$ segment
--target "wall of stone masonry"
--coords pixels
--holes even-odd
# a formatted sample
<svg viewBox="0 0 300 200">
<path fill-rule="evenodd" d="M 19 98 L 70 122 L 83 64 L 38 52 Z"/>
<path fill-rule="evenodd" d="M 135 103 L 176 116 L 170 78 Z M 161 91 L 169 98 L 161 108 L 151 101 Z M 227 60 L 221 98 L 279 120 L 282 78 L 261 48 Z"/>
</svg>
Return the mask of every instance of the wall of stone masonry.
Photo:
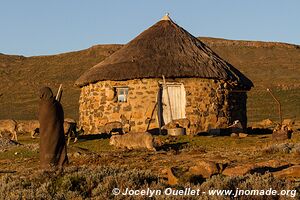
<svg viewBox="0 0 300 200">
<path fill-rule="evenodd" d="M 150 129 L 158 128 L 157 111 L 154 109 L 161 79 L 137 79 L 125 81 L 102 81 L 82 87 L 79 103 L 80 104 L 79 111 L 79 124 L 84 130 L 86 134 L 104 133 L 106 123 L 118 121 L 122 123 L 125 131 L 146 131 L 147 127 Z M 225 128 L 235 120 L 240 120 L 243 124 L 247 124 L 246 109 L 246 101 L 247 97 L 245 92 L 228 92 L 233 88 L 223 81 L 210 79 L 188 78 L 177 78 L 175 79 L 167 79 L 167 82 L 178 82 L 183 83 L 186 91 L 186 117 L 191 121 L 191 128 L 186 132 L 192 134 L 211 129 L 221 128 Z M 115 96 L 114 87 L 119 87 L 124 86 L 129 87 L 128 94 L 128 98 L 127 102 L 115 102 Z"/>
</svg>

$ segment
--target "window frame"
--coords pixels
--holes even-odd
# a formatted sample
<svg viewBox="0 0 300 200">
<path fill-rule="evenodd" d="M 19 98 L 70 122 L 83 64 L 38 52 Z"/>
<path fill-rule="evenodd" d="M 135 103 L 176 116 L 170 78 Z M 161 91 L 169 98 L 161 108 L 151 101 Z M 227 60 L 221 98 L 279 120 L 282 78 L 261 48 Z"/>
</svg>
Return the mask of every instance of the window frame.
<svg viewBox="0 0 300 200">
<path fill-rule="evenodd" d="M 114 87 L 115 95 L 115 102 L 121 103 L 125 103 L 128 102 L 129 87 L 127 86 L 116 86 Z M 123 101 L 120 97 L 124 98 Z"/>
</svg>

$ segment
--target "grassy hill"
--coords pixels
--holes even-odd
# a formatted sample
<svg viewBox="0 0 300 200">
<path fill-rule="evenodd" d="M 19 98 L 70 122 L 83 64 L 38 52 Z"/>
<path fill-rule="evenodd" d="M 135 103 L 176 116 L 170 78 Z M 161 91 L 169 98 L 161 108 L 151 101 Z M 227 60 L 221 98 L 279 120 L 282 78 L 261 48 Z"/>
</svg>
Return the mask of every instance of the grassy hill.
<svg viewBox="0 0 300 200">
<path fill-rule="evenodd" d="M 0 119 L 5 119 L 9 118 L 18 119 L 35 119 L 38 106 L 38 89 L 43 86 L 46 85 L 56 90 L 61 82 L 63 83 L 64 91 L 62 102 L 64 106 L 66 117 L 78 118 L 78 102 L 80 90 L 73 85 L 75 80 L 86 70 L 104 59 L 120 48 L 123 45 L 97 45 L 85 50 L 49 56 L 39 56 L 29 57 L 0 54 Z M 242 41 L 229 40 L 210 38 L 199 38 L 222 57 L 248 76 L 254 83 L 255 87 L 249 92 L 248 101 L 248 115 L 249 121 L 256 121 L 267 118 L 278 119 L 275 102 L 267 92 L 266 87 L 271 88 L 282 103 L 284 118 L 293 118 L 300 117 L 300 46 L 282 43 L 264 42 Z"/>
</svg>

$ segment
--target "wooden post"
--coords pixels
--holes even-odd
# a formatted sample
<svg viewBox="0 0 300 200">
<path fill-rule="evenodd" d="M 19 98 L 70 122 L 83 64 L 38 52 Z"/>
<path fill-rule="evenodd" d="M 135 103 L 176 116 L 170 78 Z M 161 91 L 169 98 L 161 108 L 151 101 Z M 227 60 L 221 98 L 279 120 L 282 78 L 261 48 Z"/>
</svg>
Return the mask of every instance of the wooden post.
<svg viewBox="0 0 300 200">
<path fill-rule="evenodd" d="M 172 111 L 170 98 L 167 85 L 165 80 L 165 76 L 163 75 L 162 75 L 164 86 L 166 89 L 166 90 L 168 101 L 170 112 L 171 121 L 173 121 Z"/>
<path fill-rule="evenodd" d="M 282 125 L 282 117 L 281 104 L 279 100 L 273 95 L 272 91 L 268 88 L 267 89 L 267 90 L 271 95 L 276 102 L 277 102 L 278 106 L 279 115 L 280 121 L 280 125 Z"/>
<path fill-rule="evenodd" d="M 60 101 L 61 97 L 62 89 L 62 84 L 60 84 L 56 97 L 56 100 L 59 101 Z"/>
<path fill-rule="evenodd" d="M 156 102 L 152 111 L 150 119 L 147 126 L 146 132 L 149 130 L 150 124 L 153 117 L 154 112 L 158 104 L 157 102 Z"/>
<path fill-rule="evenodd" d="M 157 104 L 157 114 L 159 129 L 159 134 L 161 135 L 162 122 L 163 118 L 162 113 L 162 90 L 159 84 L 159 88 L 158 88 L 156 100 Z"/>
</svg>

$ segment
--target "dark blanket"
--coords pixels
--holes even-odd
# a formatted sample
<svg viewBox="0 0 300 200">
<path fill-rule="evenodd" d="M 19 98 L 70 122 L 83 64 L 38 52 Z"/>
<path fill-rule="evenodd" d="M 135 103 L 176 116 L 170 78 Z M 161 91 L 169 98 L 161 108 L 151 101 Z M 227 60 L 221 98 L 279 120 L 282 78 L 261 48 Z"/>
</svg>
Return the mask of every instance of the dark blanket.
<svg viewBox="0 0 300 200">
<path fill-rule="evenodd" d="M 60 103 L 56 101 L 50 88 L 45 87 L 40 90 L 39 118 L 40 128 L 40 164 L 42 169 L 60 168 L 66 163 L 68 162 L 66 145 L 63 126 L 64 120 L 64 114 L 63 109 Z"/>
</svg>

